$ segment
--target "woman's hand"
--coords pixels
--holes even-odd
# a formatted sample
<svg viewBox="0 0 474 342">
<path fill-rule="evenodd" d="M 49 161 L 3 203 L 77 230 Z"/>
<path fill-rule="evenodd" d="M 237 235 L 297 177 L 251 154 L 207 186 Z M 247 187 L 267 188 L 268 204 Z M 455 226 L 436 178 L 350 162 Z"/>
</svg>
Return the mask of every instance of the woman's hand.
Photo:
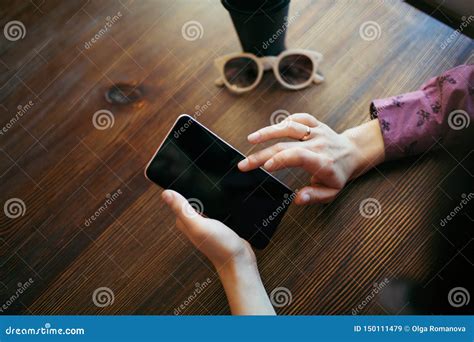
<svg viewBox="0 0 474 342">
<path fill-rule="evenodd" d="M 311 184 L 300 190 L 295 200 L 296 204 L 306 204 L 318 202 L 326 203 L 334 199 L 349 179 L 357 177 L 384 160 L 384 145 L 378 121 L 374 120 L 351 129 L 339 134 L 311 115 L 304 113 L 298 113 L 290 116 L 278 124 L 263 128 L 249 135 L 247 140 L 254 144 L 262 143 L 277 138 L 289 138 L 294 139 L 298 141 L 281 142 L 260 151 L 249 156 L 238 164 L 240 171 L 248 171 L 263 166 L 268 171 L 274 171 L 290 167 L 301 167 L 311 174 Z"/>
<path fill-rule="evenodd" d="M 255 255 L 251 247 L 247 241 L 241 238 L 231 229 L 219 221 L 201 216 L 194 209 L 183 196 L 176 192 L 171 190 L 166 190 L 162 193 L 162 197 L 176 215 L 176 225 L 188 238 L 213 264 L 218 270 L 230 264 L 241 263 L 255 263 Z"/>
<path fill-rule="evenodd" d="M 249 243 L 241 238 L 231 229 L 219 221 L 201 216 L 193 208 L 183 196 L 173 190 L 165 190 L 162 195 L 163 200 L 167 203 L 176 215 L 176 225 L 189 239 L 214 265 L 219 275 L 228 299 L 232 314 L 237 315 L 274 315 L 275 312 L 262 283 L 256 262 L 255 255 Z"/>
</svg>

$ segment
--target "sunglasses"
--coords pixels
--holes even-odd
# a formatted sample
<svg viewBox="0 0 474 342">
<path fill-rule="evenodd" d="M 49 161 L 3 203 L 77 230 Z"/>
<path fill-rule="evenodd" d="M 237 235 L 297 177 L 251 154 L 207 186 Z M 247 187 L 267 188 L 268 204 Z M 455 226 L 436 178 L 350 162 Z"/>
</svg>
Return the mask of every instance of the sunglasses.
<svg viewBox="0 0 474 342">
<path fill-rule="evenodd" d="M 214 83 L 218 86 L 225 86 L 234 93 L 242 93 L 247 92 L 255 88 L 261 80 L 264 71 L 272 69 L 277 80 L 281 84 L 286 88 L 293 90 L 303 89 L 313 83 L 319 84 L 324 81 L 324 77 L 318 72 L 318 67 L 323 58 L 322 54 L 314 51 L 297 49 L 283 51 L 279 56 L 270 56 L 258 57 L 250 53 L 236 53 L 220 57 L 215 60 L 215 65 L 218 69 L 221 75 Z"/>
</svg>

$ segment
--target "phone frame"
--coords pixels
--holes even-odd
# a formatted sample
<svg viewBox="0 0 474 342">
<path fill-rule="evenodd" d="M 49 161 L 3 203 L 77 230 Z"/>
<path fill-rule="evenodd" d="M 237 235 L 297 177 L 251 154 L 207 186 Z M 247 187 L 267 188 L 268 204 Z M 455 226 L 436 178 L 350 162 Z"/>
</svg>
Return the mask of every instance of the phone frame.
<svg viewBox="0 0 474 342">
<path fill-rule="evenodd" d="M 196 123 L 206 130 L 206 131 L 214 136 L 229 147 L 239 154 L 244 158 L 247 156 L 245 155 L 209 129 L 189 114 L 180 114 L 176 119 L 164 138 L 150 159 L 146 166 L 144 170 L 144 174 L 145 178 L 154 184 L 159 185 L 147 177 L 147 171 L 150 165 L 157 155 L 159 151 L 162 147 L 166 140 L 169 136 L 179 120 L 184 117 L 190 118 L 194 123 Z M 271 177 L 287 189 L 292 193 L 296 193 L 281 181 L 266 170 L 261 167 L 258 168 Z"/>
</svg>

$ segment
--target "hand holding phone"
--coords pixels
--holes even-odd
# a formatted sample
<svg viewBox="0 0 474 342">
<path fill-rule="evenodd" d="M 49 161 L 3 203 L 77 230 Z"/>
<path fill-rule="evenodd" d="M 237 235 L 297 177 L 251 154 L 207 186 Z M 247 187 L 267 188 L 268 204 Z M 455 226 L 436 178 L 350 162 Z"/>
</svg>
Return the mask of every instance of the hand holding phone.
<svg viewBox="0 0 474 342">
<path fill-rule="evenodd" d="M 255 247 L 260 249 L 267 246 L 279 223 L 295 195 L 290 189 L 267 172 L 260 168 L 247 172 L 241 172 L 237 167 L 238 162 L 246 157 L 194 119 L 188 115 L 181 115 L 176 121 L 173 127 L 149 163 L 145 171 L 146 177 L 165 189 L 171 189 L 183 195 L 197 211 L 228 226 L 240 236 L 248 241 Z"/>
<path fill-rule="evenodd" d="M 196 212 L 183 196 L 171 190 L 166 190 L 161 194 L 164 200 L 176 215 L 176 225 L 188 238 L 212 263 L 215 267 L 224 288 L 233 315 L 275 315 L 274 309 L 261 280 L 254 253 L 248 242 L 241 238 L 232 230 L 219 221 L 203 217 Z M 175 309 L 175 314 L 179 314 L 181 309 Z"/>
<path fill-rule="evenodd" d="M 162 195 L 163 200 L 167 203 L 176 215 L 176 225 L 178 229 L 184 233 L 187 237 L 213 264 L 218 271 L 228 263 L 240 261 L 249 263 L 255 261 L 255 256 L 248 242 L 240 237 L 231 229 L 219 221 L 201 216 L 193 208 L 182 195 L 172 190 L 165 190 Z"/>
</svg>

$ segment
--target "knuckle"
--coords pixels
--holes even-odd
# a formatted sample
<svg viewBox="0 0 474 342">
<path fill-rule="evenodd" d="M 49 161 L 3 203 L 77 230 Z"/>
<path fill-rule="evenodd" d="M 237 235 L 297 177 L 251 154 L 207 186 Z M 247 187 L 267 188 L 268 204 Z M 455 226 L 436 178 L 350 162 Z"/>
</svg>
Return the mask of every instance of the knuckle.
<svg viewBox="0 0 474 342">
<path fill-rule="evenodd" d="M 249 164 L 252 165 L 256 164 L 258 161 L 258 157 L 255 155 L 251 155 L 247 157 Z"/>
<path fill-rule="evenodd" d="M 332 157 L 326 157 L 326 167 L 329 169 L 334 170 L 335 162 L 334 158 Z"/>
<path fill-rule="evenodd" d="M 335 164 L 335 160 L 331 157 L 327 157 L 324 162 L 324 168 L 327 174 L 332 177 L 336 175 Z"/>
<path fill-rule="evenodd" d="M 280 142 L 278 143 L 273 146 L 275 152 L 279 152 L 284 150 L 286 146 L 286 144 L 282 142 Z"/>
<path fill-rule="evenodd" d="M 305 149 L 301 147 L 296 147 L 294 150 L 294 154 L 300 157 L 304 157 L 302 156 L 306 155 L 306 149 Z"/>
<path fill-rule="evenodd" d="M 320 149 L 324 149 L 326 146 L 325 142 L 323 140 L 319 139 L 315 140 L 312 140 L 311 145 L 314 148 L 320 150 Z"/>
<path fill-rule="evenodd" d="M 311 157 L 307 150 L 303 148 L 297 148 L 295 152 L 295 154 L 300 161 L 302 165 L 308 165 L 311 161 Z"/>
<path fill-rule="evenodd" d="M 320 137 L 324 137 L 324 133 L 325 133 L 323 126 L 322 128 L 321 125 L 317 125 L 319 126 L 313 128 L 314 133 L 318 136 Z"/>
</svg>

